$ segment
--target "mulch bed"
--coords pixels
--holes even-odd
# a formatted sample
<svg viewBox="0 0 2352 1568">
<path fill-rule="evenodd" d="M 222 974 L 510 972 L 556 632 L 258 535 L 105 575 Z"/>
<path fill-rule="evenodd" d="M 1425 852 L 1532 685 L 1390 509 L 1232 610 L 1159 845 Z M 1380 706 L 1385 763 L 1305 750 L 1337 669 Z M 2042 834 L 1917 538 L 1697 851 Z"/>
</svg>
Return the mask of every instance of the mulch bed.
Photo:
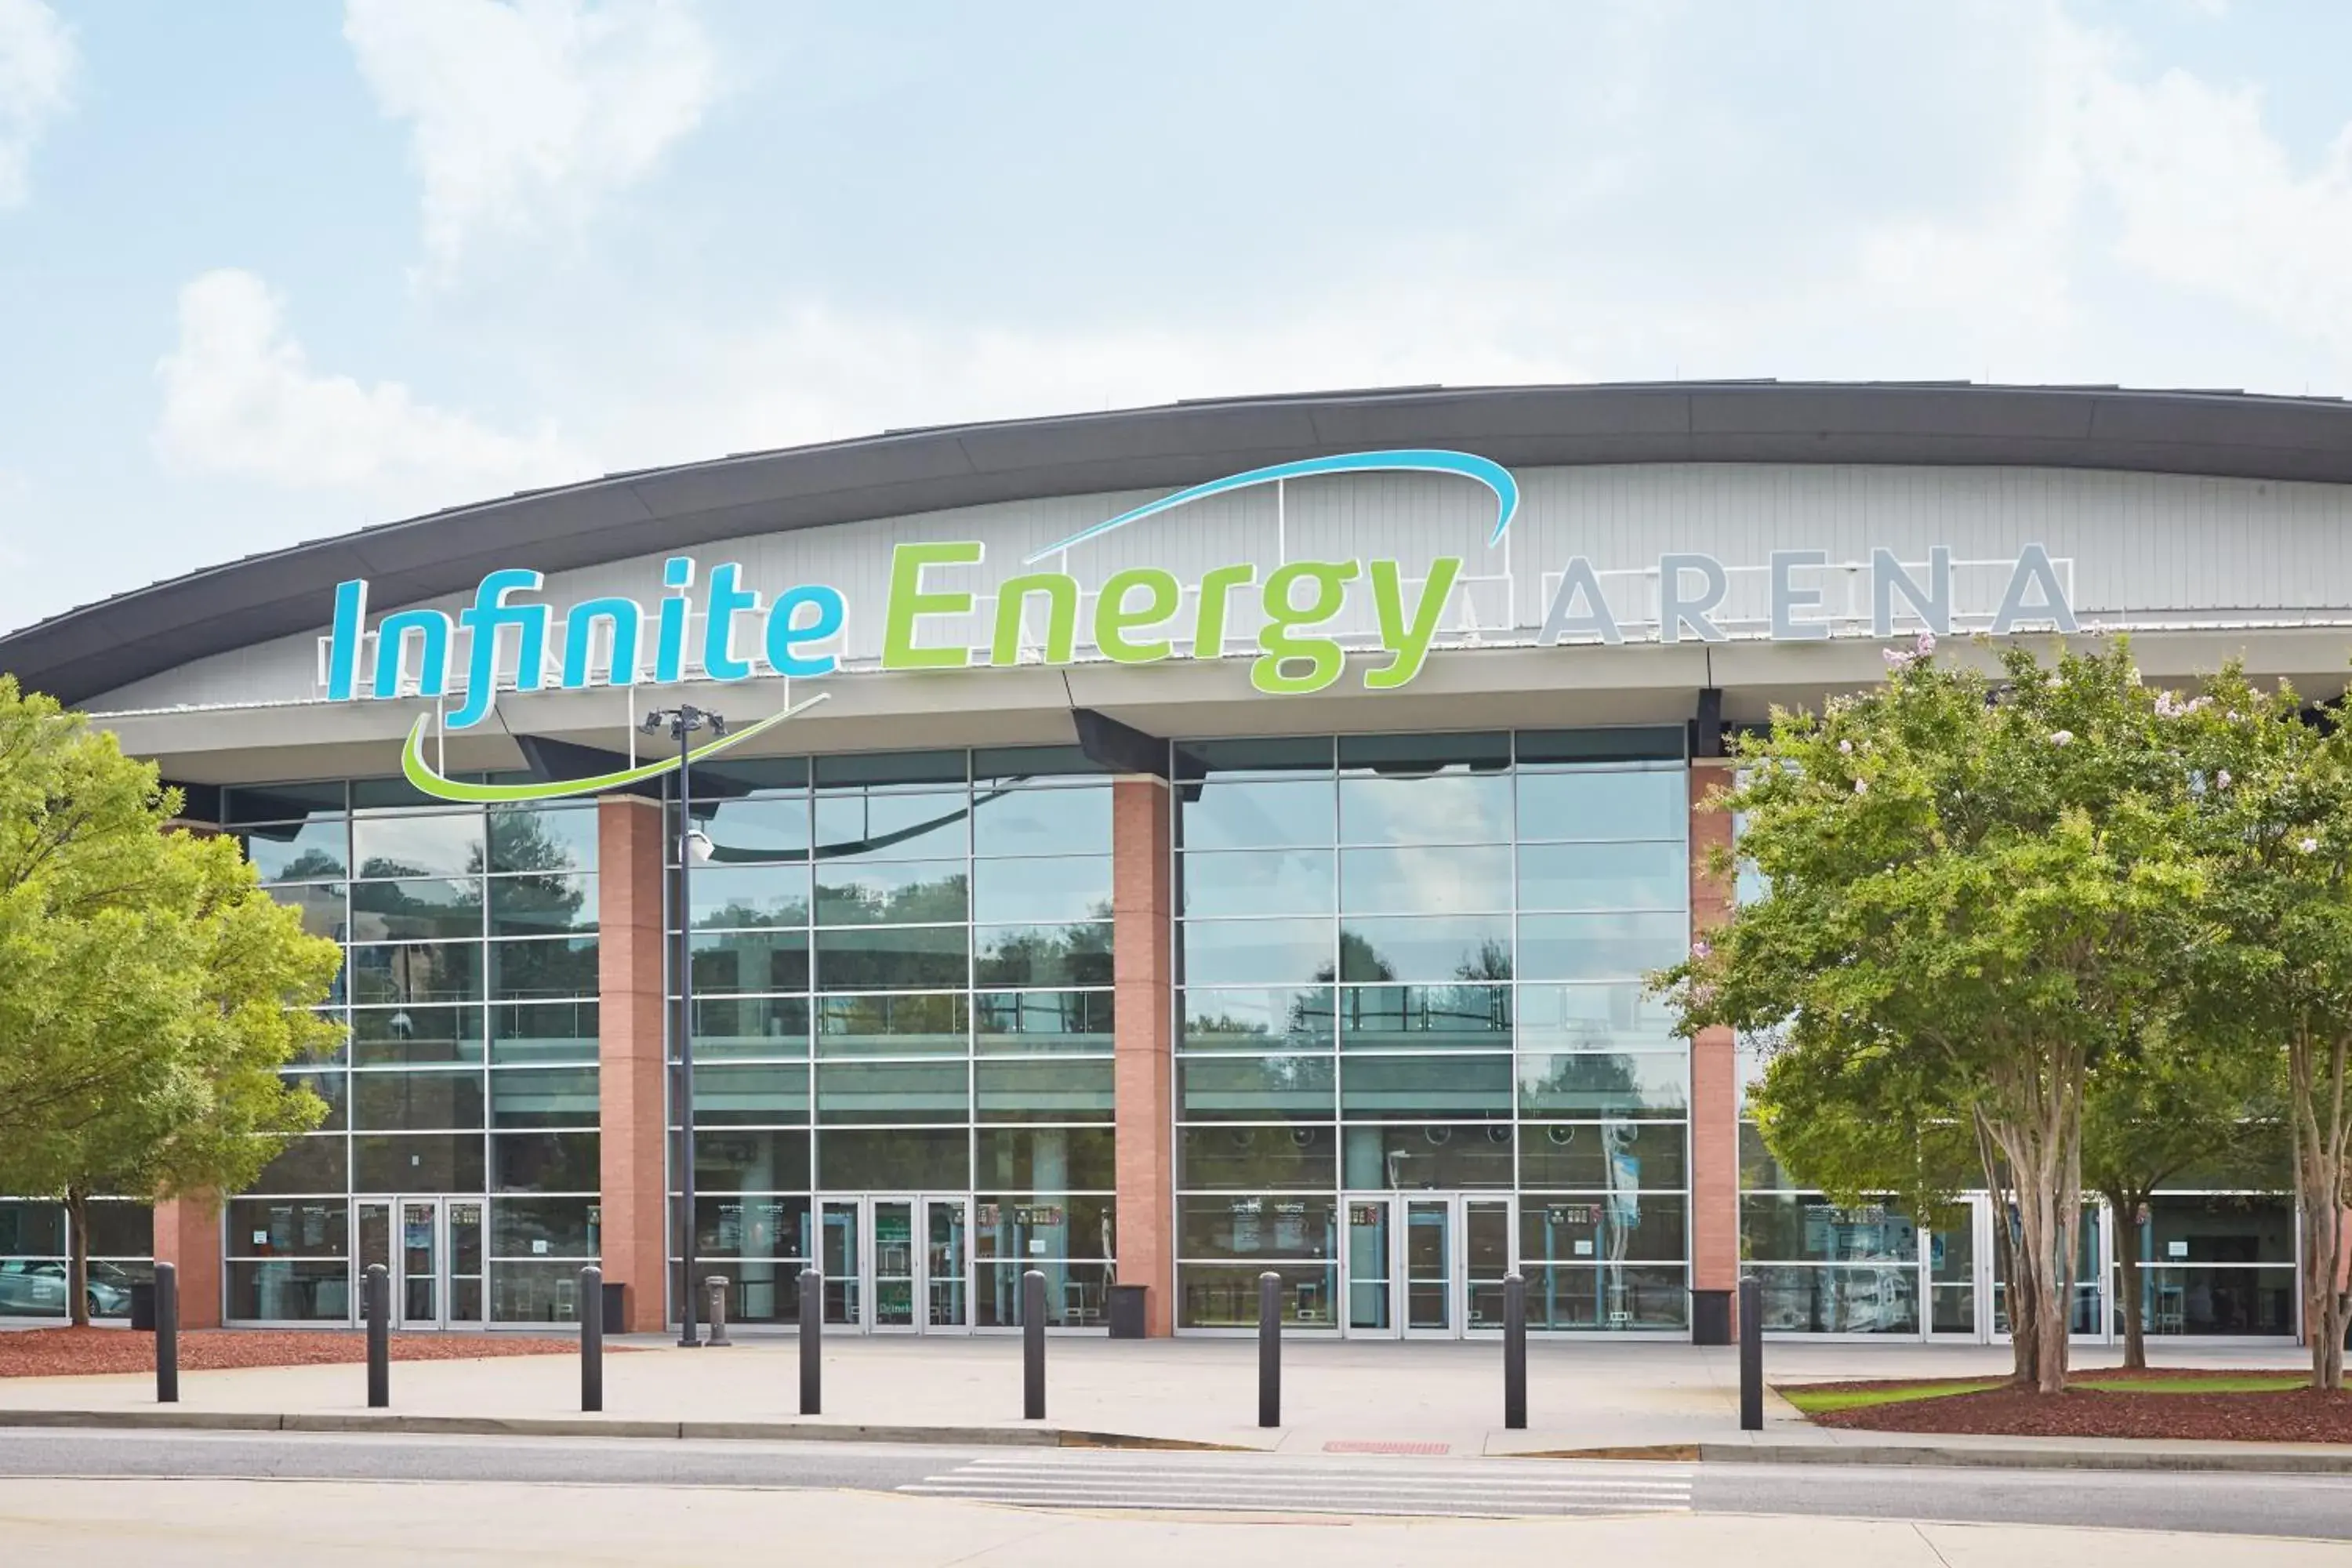
<svg viewBox="0 0 2352 1568">
<path fill-rule="evenodd" d="M 2098 1384 L 2199 1376 L 2189 1369 L 2159 1368 L 2141 1372 L 2101 1371 L 2076 1376 L 2066 1393 L 2053 1397 L 2011 1387 L 1817 1414 L 1809 1418 L 1817 1426 L 1851 1429 L 1975 1435 L 2352 1444 L 2352 1393 L 2324 1394 L 2303 1388 L 2262 1393 L 2137 1394 L 2099 1392 Z M 1818 1389 L 1861 1389 L 1884 1384 L 1806 1384 Z"/>
<path fill-rule="evenodd" d="M 111 1329 L 61 1328 L 0 1332 L 0 1378 L 151 1372 L 154 1369 L 154 1338 L 149 1333 Z M 180 1365 L 184 1371 L 363 1363 L 366 1356 L 364 1333 L 352 1331 L 182 1331 L 179 1341 Z M 474 1333 L 394 1333 L 388 1342 L 392 1360 L 418 1361 L 578 1353 L 577 1340 Z"/>
</svg>

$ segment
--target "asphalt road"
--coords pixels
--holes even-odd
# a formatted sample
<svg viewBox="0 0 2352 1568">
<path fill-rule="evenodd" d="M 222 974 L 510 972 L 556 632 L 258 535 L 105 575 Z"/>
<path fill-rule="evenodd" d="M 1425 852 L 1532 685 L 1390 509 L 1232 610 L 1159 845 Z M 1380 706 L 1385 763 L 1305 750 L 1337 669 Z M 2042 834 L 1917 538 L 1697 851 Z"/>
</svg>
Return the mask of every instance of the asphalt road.
<svg viewBox="0 0 2352 1568">
<path fill-rule="evenodd" d="M 2352 1478 L 2158 1473 L 1384 1458 L 835 1444 L 300 1434 L 0 1429 L 0 1476 L 21 1478 L 216 1478 L 866 1490 L 1040 1508 L 1270 1513 L 1529 1517 L 1675 1511 L 2115 1528 L 2352 1541 Z"/>
</svg>

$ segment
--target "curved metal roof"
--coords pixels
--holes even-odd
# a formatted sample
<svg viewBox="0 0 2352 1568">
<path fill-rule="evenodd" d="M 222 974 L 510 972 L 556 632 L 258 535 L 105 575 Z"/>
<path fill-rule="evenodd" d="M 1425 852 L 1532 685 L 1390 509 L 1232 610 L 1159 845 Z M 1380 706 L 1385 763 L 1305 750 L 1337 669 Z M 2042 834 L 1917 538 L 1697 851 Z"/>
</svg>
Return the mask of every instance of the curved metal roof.
<svg viewBox="0 0 2352 1568">
<path fill-rule="evenodd" d="M 1267 463 L 1391 446 L 1457 446 L 1514 467 L 1684 462 L 2041 466 L 2352 484 L 2352 405 L 2338 400 L 2084 386 L 2011 387 L 1963 384 L 1731 382 L 1466 388 L 1420 387 L 1191 402 L 1123 411 L 920 429 L 621 474 L 434 513 L 233 562 L 75 609 L 0 638 L 0 670 L 74 702 L 194 659 L 322 626 L 334 583 L 366 576 L 376 604 L 389 606 L 466 589 L 493 566 L 525 563 L 549 573 L 731 537 L 992 502 L 1102 490 L 1175 489 Z"/>
</svg>

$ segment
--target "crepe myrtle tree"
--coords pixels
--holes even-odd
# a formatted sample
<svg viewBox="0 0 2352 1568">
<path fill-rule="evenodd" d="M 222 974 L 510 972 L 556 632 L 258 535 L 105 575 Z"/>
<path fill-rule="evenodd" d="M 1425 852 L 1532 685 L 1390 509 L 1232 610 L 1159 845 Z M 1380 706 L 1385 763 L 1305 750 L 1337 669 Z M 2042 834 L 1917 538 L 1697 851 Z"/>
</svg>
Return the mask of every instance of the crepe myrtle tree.
<svg viewBox="0 0 2352 1568">
<path fill-rule="evenodd" d="M 69 1310 L 76 1324 L 89 1321 L 89 1205 L 99 1194 L 153 1199 L 246 1186 L 290 1136 L 317 1124 L 327 1108 L 314 1094 L 280 1076 L 283 1063 L 331 1047 L 341 1032 L 310 1010 L 327 998 L 341 960 L 337 943 L 302 931 L 299 912 L 271 901 L 233 840 L 174 829 L 181 797 L 160 784 L 153 766 L 123 757 L 112 738 L 0 676 L 0 1191 L 59 1198 L 69 1218 Z"/>
<path fill-rule="evenodd" d="M 2187 702 L 2168 695 L 2164 703 L 2188 734 L 2206 848 L 2214 865 L 2207 903 L 2227 928 L 2228 941 L 2200 956 L 2198 1024 L 2207 1035 L 2236 1037 L 2247 1050 L 2284 1060 L 2283 1097 L 2302 1233 L 2304 1325 L 2311 1348 L 2313 1386 L 2332 1391 L 2343 1388 L 2347 1324 L 2352 1324 L 2352 1290 L 2347 1289 L 2347 1210 L 2352 1210 L 2352 734 L 2328 712 L 2310 710 L 2292 688 L 2261 690 L 2233 665 Z"/>
<path fill-rule="evenodd" d="M 2009 1229 L 2008 1304 L 2018 1380 L 2048 1394 L 2063 1390 L 2081 1219 L 2084 1109 L 2095 1069 L 2161 1006 L 2186 950 L 2204 940 L 2201 874 L 2187 826 L 2193 802 L 2167 725 L 2123 645 L 2060 653 L 2049 668 L 2021 647 L 1961 664 L 1939 660 L 1924 637 L 1916 650 L 1891 650 L 1885 684 L 1814 714 L 1776 711 L 1769 732 L 1741 741 L 1738 785 L 1710 802 L 1743 818 L 1737 854 L 1762 875 L 1764 890 L 1654 984 L 1672 996 L 1685 1033 L 1721 1025 L 1778 1043 L 1765 1085 L 1861 1079 L 1911 1109 L 1900 1125 L 1964 1128 Z M 1765 1137 L 1801 1179 L 1811 1179 L 1793 1117 L 1766 1114 Z M 1715 873 L 1731 874 L 1731 856 L 1717 850 Z"/>
</svg>

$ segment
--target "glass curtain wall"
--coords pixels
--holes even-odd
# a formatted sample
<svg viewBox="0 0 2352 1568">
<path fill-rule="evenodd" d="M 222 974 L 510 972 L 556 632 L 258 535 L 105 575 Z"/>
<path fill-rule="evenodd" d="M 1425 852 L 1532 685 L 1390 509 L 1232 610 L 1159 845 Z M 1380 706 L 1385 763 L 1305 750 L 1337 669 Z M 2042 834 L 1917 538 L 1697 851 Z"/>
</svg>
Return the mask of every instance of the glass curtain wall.
<svg viewBox="0 0 2352 1568">
<path fill-rule="evenodd" d="M 597 813 L 594 803 L 454 807 L 389 779 L 231 789 L 224 812 L 274 898 L 301 910 L 307 929 L 344 943 L 345 965 L 328 1012 L 348 1027 L 348 1044 L 330 1059 L 288 1068 L 331 1107 L 320 1130 L 296 1142 L 226 1213 L 228 1317 L 252 1321 L 351 1321 L 361 1258 L 352 1199 L 457 1195 L 441 1244 L 427 1249 L 436 1284 L 414 1298 L 453 1323 L 560 1321 L 574 1318 L 577 1268 L 599 1257 Z"/>
<path fill-rule="evenodd" d="M 1111 784 L 1073 748 L 1012 749 L 719 762 L 694 771 L 692 894 L 698 1274 L 727 1276 L 738 1321 L 796 1321 L 799 1272 L 815 1262 L 826 1275 L 829 1317 L 862 1326 L 912 1327 L 913 1301 L 876 1277 L 877 1245 L 911 1246 L 925 1256 L 927 1327 L 1013 1326 L 1023 1270 L 1044 1270 L 1056 1323 L 1100 1324 L 1114 1257 Z M 875 1194 L 950 1196 L 965 1203 L 965 1229 L 896 1208 L 871 1221 L 874 1229 L 911 1221 L 925 1237 L 870 1234 L 858 1200 Z"/>
<path fill-rule="evenodd" d="M 1392 1279 L 1453 1280 L 1469 1267 L 1436 1206 L 1360 1202 L 1384 1193 L 1501 1195 L 1508 1235 L 1489 1239 L 1495 1277 L 1514 1259 L 1528 1279 L 1529 1325 L 1545 1330 L 1673 1329 L 1687 1323 L 1687 1053 L 1640 977 L 1680 957 L 1688 942 L 1687 786 L 1679 730 L 1181 742 L 1175 748 L 1179 980 L 1177 1105 L 1179 1326 L 1205 1329 L 1255 1323 L 1258 1274 L 1278 1269 L 1291 1321 L 1339 1327 L 1343 1257 L 1350 1283 L 1348 1328 L 1389 1328 Z"/>
</svg>

